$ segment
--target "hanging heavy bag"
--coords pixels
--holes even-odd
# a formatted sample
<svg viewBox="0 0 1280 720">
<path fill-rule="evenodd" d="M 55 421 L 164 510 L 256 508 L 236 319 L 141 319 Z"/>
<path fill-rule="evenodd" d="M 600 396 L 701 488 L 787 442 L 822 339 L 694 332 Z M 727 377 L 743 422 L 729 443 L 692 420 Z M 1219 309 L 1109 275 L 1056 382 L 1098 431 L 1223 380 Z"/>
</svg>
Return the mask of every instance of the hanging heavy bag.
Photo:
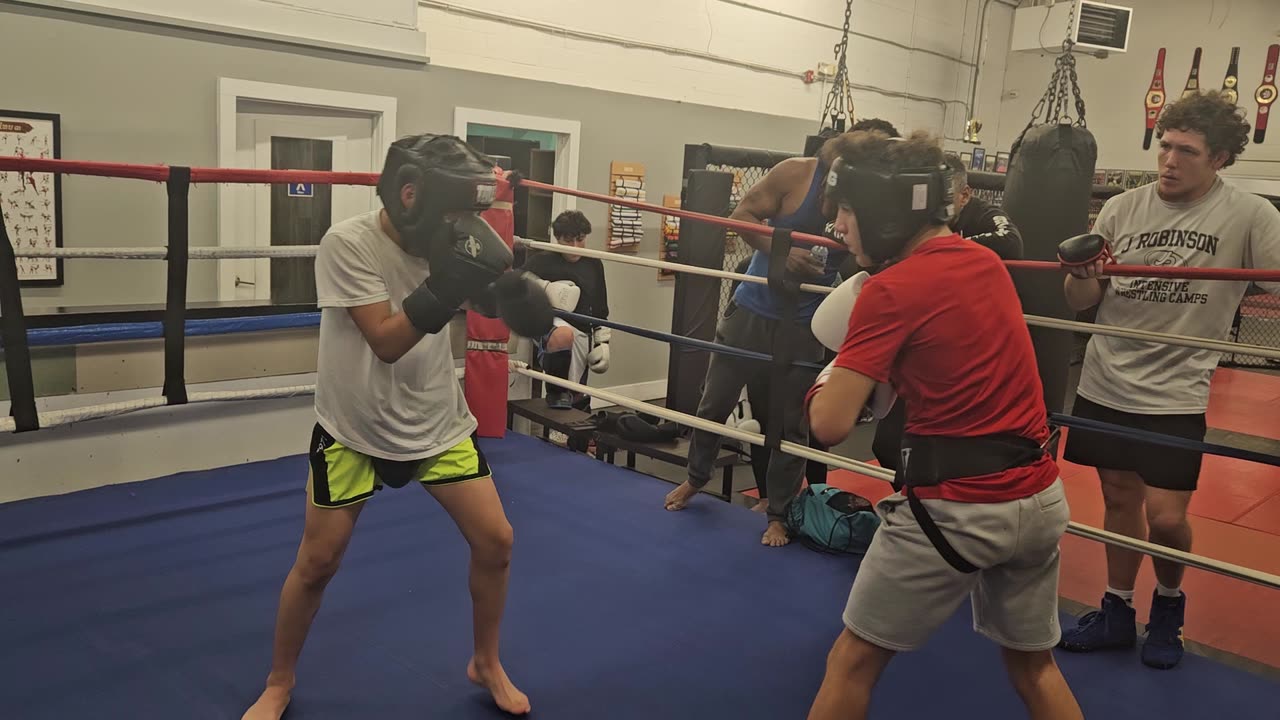
<svg viewBox="0 0 1280 720">
<path fill-rule="evenodd" d="M 1001 205 L 1023 235 L 1025 260 L 1056 261 L 1058 244 L 1067 238 L 1087 233 L 1093 174 L 1097 158 L 1097 142 L 1086 126 L 1084 101 L 1080 94 L 1069 40 L 1058 60 L 1048 89 L 1033 112 L 1031 121 L 1011 149 L 1011 161 Z M 1072 346 L 1072 334 L 1060 330 L 1030 327 L 1047 408 L 1052 413 L 1062 412 L 1065 403 Z M 1021 269 L 1010 269 L 1025 314 L 1075 320 L 1075 314 L 1066 306 L 1061 274 Z M 1077 116 L 1073 121 L 1069 111 L 1074 107 Z"/>
<path fill-rule="evenodd" d="M 864 554 L 881 522 L 869 500 L 858 495 L 826 484 L 815 484 L 805 488 L 790 504 L 786 523 L 789 533 L 807 547 L 819 552 L 837 554 Z"/>
</svg>

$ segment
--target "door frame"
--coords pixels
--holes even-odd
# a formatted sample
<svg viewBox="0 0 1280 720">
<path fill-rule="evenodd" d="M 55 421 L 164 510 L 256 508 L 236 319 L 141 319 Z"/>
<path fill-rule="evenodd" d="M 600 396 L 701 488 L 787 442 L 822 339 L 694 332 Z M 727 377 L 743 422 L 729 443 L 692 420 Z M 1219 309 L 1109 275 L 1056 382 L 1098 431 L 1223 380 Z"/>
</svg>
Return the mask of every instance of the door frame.
<svg viewBox="0 0 1280 720">
<path fill-rule="evenodd" d="M 315 110 L 335 109 L 369 115 L 372 119 L 371 167 L 380 168 L 388 147 L 396 136 L 398 101 L 396 97 L 364 94 L 220 77 L 217 90 L 217 150 L 219 167 L 228 168 L 236 167 L 237 149 L 237 116 L 239 100 L 262 101 Z M 219 246 L 245 246 L 250 239 L 236 237 L 235 207 L 228 184 L 220 183 L 217 195 L 217 233 Z M 235 288 L 236 262 L 219 261 L 218 295 L 219 301 L 233 301 L 236 296 Z"/>
<path fill-rule="evenodd" d="M 465 107 L 456 107 L 454 113 L 454 135 L 465 140 L 469 123 L 548 132 L 554 134 L 557 139 L 555 171 L 555 185 L 577 189 L 578 180 L 581 122 L 572 120 L 525 115 Z M 566 210 L 576 209 L 576 197 L 554 192 L 552 212 L 553 217 Z"/>
<path fill-rule="evenodd" d="M 306 117 L 296 117 L 288 120 L 270 121 L 265 129 L 260 119 L 255 125 L 255 140 L 254 145 L 255 167 L 269 167 L 271 163 L 271 145 L 262 141 L 279 135 L 273 125 L 287 123 L 296 130 L 288 133 L 290 137 L 327 141 L 331 143 L 334 168 L 346 167 L 346 145 L 339 142 L 344 138 L 330 136 L 320 130 L 306 129 L 312 118 Z M 248 244 L 268 247 L 271 243 L 271 185 L 254 185 L 254 233 Z M 251 260 L 222 260 L 219 265 L 239 266 L 241 270 L 252 266 L 254 283 L 251 295 L 255 300 L 270 300 L 272 296 L 271 275 L 271 260 L 266 258 Z M 335 192 L 331 207 L 338 204 Z M 235 293 L 240 297 L 246 293 Z M 243 243 L 246 238 L 238 238 Z"/>
</svg>

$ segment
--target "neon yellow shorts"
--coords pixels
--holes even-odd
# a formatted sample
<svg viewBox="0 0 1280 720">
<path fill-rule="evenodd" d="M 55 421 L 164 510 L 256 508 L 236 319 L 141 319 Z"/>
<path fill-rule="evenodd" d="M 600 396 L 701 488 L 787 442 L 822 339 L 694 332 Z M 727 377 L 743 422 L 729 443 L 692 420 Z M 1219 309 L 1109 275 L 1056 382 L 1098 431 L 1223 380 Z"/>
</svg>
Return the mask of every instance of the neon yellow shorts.
<svg viewBox="0 0 1280 720">
<path fill-rule="evenodd" d="M 392 461 L 375 458 L 344 446 L 318 424 L 314 426 L 309 455 L 311 470 L 311 502 L 318 507 L 341 507 L 365 501 L 385 485 L 400 487 L 412 481 L 431 486 L 451 484 L 475 479 L 491 477 L 491 471 L 473 435 L 438 455 L 420 460 L 406 461 Z"/>
</svg>

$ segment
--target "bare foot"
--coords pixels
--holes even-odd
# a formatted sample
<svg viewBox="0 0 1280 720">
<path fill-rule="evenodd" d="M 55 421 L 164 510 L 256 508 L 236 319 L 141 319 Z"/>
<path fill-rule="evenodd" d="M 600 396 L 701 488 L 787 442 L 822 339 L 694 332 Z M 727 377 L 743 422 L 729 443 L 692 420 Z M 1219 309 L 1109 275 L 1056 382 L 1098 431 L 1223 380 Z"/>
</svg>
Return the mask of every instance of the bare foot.
<svg viewBox="0 0 1280 720">
<path fill-rule="evenodd" d="M 664 508 L 669 511 L 676 511 L 684 509 L 689 502 L 699 491 L 686 481 L 666 495 Z"/>
<path fill-rule="evenodd" d="M 769 504 L 767 499 L 761 499 L 751 508 L 753 512 L 759 513 L 763 514 L 767 512 Z"/>
<path fill-rule="evenodd" d="M 277 685 L 268 685 L 256 703 L 250 707 L 242 717 L 242 720 L 279 720 L 290 702 L 291 688 Z"/>
<path fill-rule="evenodd" d="M 530 701 L 526 695 L 515 687 L 508 677 L 500 664 L 488 667 L 482 672 L 478 667 L 476 661 L 473 656 L 467 667 L 467 675 L 470 681 L 479 686 L 487 689 L 500 709 L 509 714 L 519 715 L 528 714 L 531 710 Z"/>
<path fill-rule="evenodd" d="M 762 544 L 773 547 L 782 547 L 790 542 L 788 534 L 783 524 L 779 521 L 769 521 L 767 529 L 762 538 Z"/>
</svg>

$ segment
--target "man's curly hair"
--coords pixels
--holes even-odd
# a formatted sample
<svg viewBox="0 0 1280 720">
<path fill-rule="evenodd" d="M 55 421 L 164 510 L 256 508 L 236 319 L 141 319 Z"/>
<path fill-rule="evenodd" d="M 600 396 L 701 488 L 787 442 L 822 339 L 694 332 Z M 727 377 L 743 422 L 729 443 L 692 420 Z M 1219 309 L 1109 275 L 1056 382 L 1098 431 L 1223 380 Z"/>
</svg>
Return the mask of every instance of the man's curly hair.
<svg viewBox="0 0 1280 720">
<path fill-rule="evenodd" d="M 1224 167 L 1230 167 L 1245 148 L 1251 128 L 1245 117 L 1245 110 L 1233 104 L 1219 91 L 1194 93 L 1174 102 L 1166 107 L 1156 124 L 1156 136 L 1161 138 L 1167 130 L 1175 130 L 1203 133 L 1211 156 L 1224 151 L 1229 154 Z"/>
<path fill-rule="evenodd" d="M 568 238 L 584 237 L 590 234 L 592 230 L 591 224 L 581 211 L 573 210 L 568 210 L 559 214 L 552 223 L 552 232 L 557 239 Z"/>
</svg>

